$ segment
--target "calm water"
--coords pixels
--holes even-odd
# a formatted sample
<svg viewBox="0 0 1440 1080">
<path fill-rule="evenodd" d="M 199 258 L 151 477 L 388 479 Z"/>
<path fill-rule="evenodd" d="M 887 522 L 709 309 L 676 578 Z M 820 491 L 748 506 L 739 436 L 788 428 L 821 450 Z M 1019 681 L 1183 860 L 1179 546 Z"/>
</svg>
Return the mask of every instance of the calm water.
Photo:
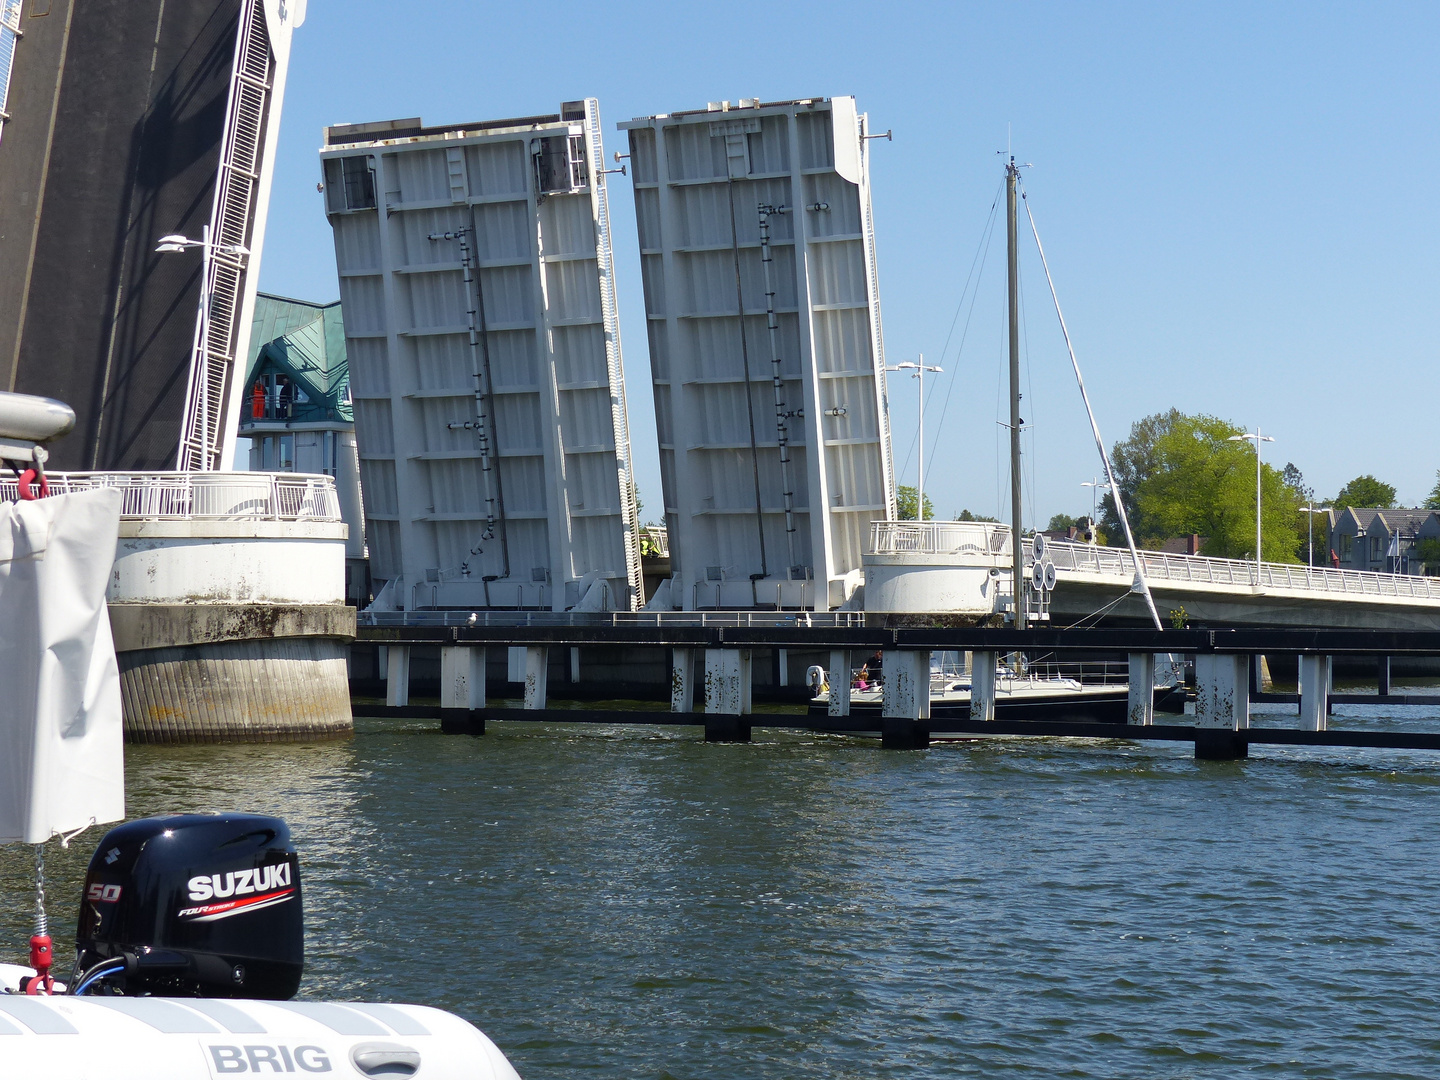
<svg viewBox="0 0 1440 1080">
<path fill-rule="evenodd" d="M 496 1040 L 526 1077 L 714 1078 L 1031 1076 L 1114 1077 L 1435 1077 L 1440 1071 L 1440 754 L 1262 749 L 1246 764 L 1196 764 L 1179 745 L 995 743 L 895 754 L 843 739 L 761 733 L 751 746 L 704 746 L 693 732 L 493 725 L 486 738 L 443 736 L 424 723 L 361 721 L 354 740 L 318 745 L 129 749 L 130 814 L 241 808 L 286 816 L 301 847 L 308 921 L 306 996 L 436 1003 L 469 1017 Z M 10 960 L 23 956 L 30 906 L 28 853 L 0 849 L 0 936 Z M 72 930 L 79 879 L 98 830 L 64 853 L 51 844 L 51 911 L 58 939 Z M 1361 710 L 1342 707 L 1334 725 L 1436 727 L 1413 709 L 1355 720 Z"/>
</svg>

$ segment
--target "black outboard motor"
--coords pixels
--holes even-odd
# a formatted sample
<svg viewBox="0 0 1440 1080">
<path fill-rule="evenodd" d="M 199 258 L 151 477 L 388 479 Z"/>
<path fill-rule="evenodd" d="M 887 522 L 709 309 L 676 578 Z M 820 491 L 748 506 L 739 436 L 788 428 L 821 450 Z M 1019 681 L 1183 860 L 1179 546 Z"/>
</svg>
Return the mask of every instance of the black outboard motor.
<svg viewBox="0 0 1440 1080">
<path fill-rule="evenodd" d="M 70 993 L 289 999 L 297 992 L 303 968 L 303 917 L 297 856 L 285 821 L 274 817 L 235 813 L 174 815 L 137 820 L 112 829 L 100 843 L 87 872 L 77 930 L 77 962 Z"/>
</svg>

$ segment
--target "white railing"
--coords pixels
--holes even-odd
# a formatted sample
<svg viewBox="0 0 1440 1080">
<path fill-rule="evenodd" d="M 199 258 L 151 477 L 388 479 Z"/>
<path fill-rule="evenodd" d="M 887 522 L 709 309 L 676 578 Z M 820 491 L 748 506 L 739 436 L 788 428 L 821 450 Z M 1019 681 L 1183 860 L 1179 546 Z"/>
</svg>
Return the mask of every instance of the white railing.
<svg viewBox="0 0 1440 1080">
<path fill-rule="evenodd" d="M 341 521 L 341 514 L 334 481 L 330 476 L 306 474 L 153 472 L 141 473 L 97 472 L 50 473 L 47 478 L 50 495 L 113 487 L 122 491 L 122 519 L 211 519 L 226 520 Z M 0 479 L 0 501 L 12 502 L 18 499 L 17 483 L 14 478 Z"/>
<path fill-rule="evenodd" d="M 609 626 L 614 627 L 706 627 L 757 628 L 792 626 L 822 628 L 864 627 L 864 612 L 809 612 L 737 611 L 609 612 L 603 613 L 500 610 L 411 610 L 407 611 L 360 611 L 357 617 L 359 625 L 374 627 L 462 627 L 466 626 L 501 627 Z"/>
<path fill-rule="evenodd" d="M 1008 525 L 997 523 L 949 521 L 873 521 L 869 554 L 983 555 L 998 556 L 1009 552 L 1010 530 Z"/>
<path fill-rule="evenodd" d="M 1236 587 L 1306 591 L 1348 596 L 1381 596 L 1440 600 L 1440 579 L 1417 576 L 1305 566 L 1301 564 L 1261 563 L 1258 568 L 1254 562 L 1147 551 L 1140 552 L 1147 580 Z M 1135 562 L 1128 550 L 1054 541 L 1046 546 L 1046 554 L 1060 570 L 1113 576 L 1130 580 L 1135 576 Z"/>
</svg>

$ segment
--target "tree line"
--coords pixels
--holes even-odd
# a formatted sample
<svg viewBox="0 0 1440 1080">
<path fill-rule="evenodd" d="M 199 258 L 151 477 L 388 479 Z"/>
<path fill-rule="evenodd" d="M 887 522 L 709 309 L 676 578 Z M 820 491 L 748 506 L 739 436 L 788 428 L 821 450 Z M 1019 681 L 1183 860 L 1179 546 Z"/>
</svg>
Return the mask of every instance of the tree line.
<svg viewBox="0 0 1440 1080">
<path fill-rule="evenodd" d="M 1225 558 L 1255 558 L 1255 470 L 1254 442 L 1233 440 L 1244 431 L 1228 421 L 1204 414 L 1189 415 L 1174 409 L 1136 421 L 1128 438 L 1114 444 L 1111 465 L 1138 545 L 1151 548 L 1168 539 L 1195 534 L 1204 538 L 1203 554 Z M 1263 560 L 1281 562 L 1306 562 L 1310 521 L 1306 520 L 1309 506 L 1395 508 L 1397 489 L 1367 473 L 1351 480 L 1331 499 L 1318 499 L 1298 467 L 1289 462 L 1282 468 L 1261 464 Z M 1123 536 L 1115 504 L 1115 492 L 1105 494 L 1100 529 L 1108 537 Z M 1316 513 L 1316 562 L 1328 562 L 1324 516 Z M 1424 506 L 1440 510 L 1440 473 Z"/>
</svg>

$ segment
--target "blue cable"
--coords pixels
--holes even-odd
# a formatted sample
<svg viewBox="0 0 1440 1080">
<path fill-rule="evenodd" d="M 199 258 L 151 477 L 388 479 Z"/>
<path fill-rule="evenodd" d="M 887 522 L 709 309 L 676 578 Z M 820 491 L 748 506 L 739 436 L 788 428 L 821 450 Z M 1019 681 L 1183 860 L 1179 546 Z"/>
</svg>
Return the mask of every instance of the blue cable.
<svg viewBox="0 0 1440 1080">
<path fill-rule="evenodd" d="M 119 973 L 125 970 L 123 962 L 120 966 L 108 968 L 94 973 L 86 979 L 73 991 L 74 995 L 81 995 L 95 982 L 107 976 Z"/>
</svg>

